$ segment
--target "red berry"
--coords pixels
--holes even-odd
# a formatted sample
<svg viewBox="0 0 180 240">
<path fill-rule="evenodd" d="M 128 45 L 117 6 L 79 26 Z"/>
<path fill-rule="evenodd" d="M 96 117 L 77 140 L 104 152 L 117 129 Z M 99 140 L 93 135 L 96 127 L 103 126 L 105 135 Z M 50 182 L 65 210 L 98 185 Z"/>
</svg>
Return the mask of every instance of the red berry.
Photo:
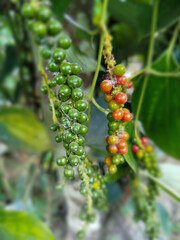
<svg viewBox="0 0 180 240">
<path fill-rule="evenodd" d="M 136 145 L 132 145 L 132 150 L 133 152 L 137 152 L 139 149 L 140 148 Z"/>
<path fill-rule="evenodd" d="M 124 112 L 122 119 L 123 121 L 127 122 L 131 121 L 132 117 L 132 114 L 128 112 Z"/>
<path fill-rule="evenodd" d="M 127 95 L 125 93 L 121 92 L 122 93 L 117 93 L 115 97 L 116 102 L 120 104 L 125 104 L 127 100 Z"/>
<path fill-rule="evenodd" d="M 127 147 L 127 144 L 125 140 L 121 139 L 118 143 L 117 145 L 118 149 L 122 149 Z"/>
<path fill-rule="evenodd" d="M 109 143 L 109 136 L 107 136 L 105 140 L 108 145 Z"/>
<path fill-rule="evenodd" d="M 117 84 L 120 85 L 125 85 L 127 82 L 127 77 L 123 75 L 119 76 L 117 76 Z"/>
<path fill-rule="evenodd" d="M 123 116 L 123 111 L 120 109 L 115 110 L 112 114 L 114 120 L 115 119 L 117 121 L 121 120 Z"/>
<path fill-rule="evenodd" d="M 119 149 L 118 150 L 119 153 L 123 155 L 127 153 L 128 152 L 128 148 L 126 146 L 125 148 Z"/>
<path fill-rule="evenodd" d="M 147 137 L 142 137 L 141 140 L 142 144 L 145 145 L 147 144 L 149 140 L 148 139 Z"/>
<path fill-rule="evenodd" d="M 101 82 L 100 86 L 103 92 L 108 93 L 110 93 L 112 89 L 113 85 L 112 87 L 112 82 L 109 80 L 105 80 Z"/>
<path fill-rule="evenodd" d="M 133 82 L 132 81 L 128 81 L 128 88 L 134 87 L 133 86 Z"/>
</svg>

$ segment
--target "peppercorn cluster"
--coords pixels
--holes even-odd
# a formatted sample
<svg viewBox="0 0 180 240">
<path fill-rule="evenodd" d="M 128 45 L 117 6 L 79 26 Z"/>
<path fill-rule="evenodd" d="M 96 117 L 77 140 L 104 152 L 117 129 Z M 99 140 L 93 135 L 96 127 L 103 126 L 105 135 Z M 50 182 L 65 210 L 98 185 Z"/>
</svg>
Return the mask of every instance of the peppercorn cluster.
<svg viewBox="0 0 180 240">
<path fill-rule="evenodd" d="M 102 90 L 105 94 L 104 99 L 108 104 L 109 110 L 110 110 L 107 116 L 108 122 L 109 120 L 108 126 L 109 130 L 108 131 L 108 136 L 106 137 L 107 149 L 109 156 L 105 158 L 105 163 L 108 167 L 109 173 L 114 175 L 117 171 L 117 165 L 124 163 L 124 156 L 128 151 L 128 146 L 126 141 L 129 139 L 129 135 L 124 129 L 126 123 L 132 120 L 132 115 L 128 109 L 123 106 L 128 100 L 126 92 L 128 88 L 132 87 L 132 82 L 127 80 L 127 77 L 123 74 L 125 74 L 125 67 L 122 65 L 115 65 L 113 75 L 108 74 L 104 76 L 104 80 L 102 81 L 100 86 Z"/>
<path fill-rule="evenodd" d="M 63 145 L 66 150 L 66 156 L 57 157 L 56 164 L 64 168 L 64 177 L 70 180 L 74 180 L 76 172 L 82 181 L 80 185 L 80 193 L 87 196 L 87 204 L 83 209 L 81 216 L 80 215 L 81 220 L 91 223 L 95 220 L 95 216 L 93 212 L 93 207 L 102 210 L 107 209 L 106 196 L 106 186 L 104 182 L 104 177 L 98 172 L 100 168 L 89 160 L 84 148 L 85 140 L 85 136 L 88 132 L 88 128 L 86 125 L 88 118 L 86 112 L 88 105 L 87 101 L 84 97 L 84 93 L 81 88 L 83 81 L 78 75 L 82 68 L 76 63 L 71 63 L 66 60 L 66 51 L 71 45 L 71 39 L 66 34 L 62 32 L 62 28 L 61 23 L 54 18 L 49 8 L 45 6 L 39 6 L 34 7 L 31 3 L 25 3 L 22 7 L 22 13 L 26 19 L 27 26 L 33 33 L 35 41 L 40 47 L 40 55 L 47 67 L 45 72 L 42 62 L 40 70 L 43 77 L 43 84 L 41 88 L 41 93 L 47 95 L 50 101 L 50 109 L 52 112 L 54 123 L 49 127 L 52 131 L 57 133 L 54 140 L 58 143 L 63 142 Z M 82 239 L 86 236 L 84 230 L 80 230 L 77 234 L 78 239 Z M 54 77 L 48 79 L 47 73 L 49 72 Z"/>
</svg>

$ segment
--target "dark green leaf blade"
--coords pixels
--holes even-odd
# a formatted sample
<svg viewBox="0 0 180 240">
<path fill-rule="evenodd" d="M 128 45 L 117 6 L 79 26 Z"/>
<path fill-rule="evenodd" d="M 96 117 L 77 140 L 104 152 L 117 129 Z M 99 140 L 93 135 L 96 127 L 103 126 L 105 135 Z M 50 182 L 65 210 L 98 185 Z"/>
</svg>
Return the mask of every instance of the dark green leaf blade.
<svg viewBox="0 0 180 240">
<path fill-rule="evenodd" d="M 180 87 L 180 83 L 179 79 L 167 77 L 159 77 L 150 75 L 148 81 L 144 96 L 143 102 L 141 108 L 140 115 L 140 119 L 148 136 L 164 151 L 168 154 L 176 158 L 180 158 L 180 120 L 180 111 L 179 107 L 180 97 L 179 91 Z M 169 53 L 165 52 L 154 62 L 153 67 L 156 71 L 165 72 L 172 72 L 176 71 L 179 67 L 171 54 L 168 62 L 167 57 Z M 136 114 L 137 106 L 141 92 L 143 83 L 143 79 L 141 76 L 137 81 L 133 95 L 132 101 L 133 113 Z"/>
</svg>

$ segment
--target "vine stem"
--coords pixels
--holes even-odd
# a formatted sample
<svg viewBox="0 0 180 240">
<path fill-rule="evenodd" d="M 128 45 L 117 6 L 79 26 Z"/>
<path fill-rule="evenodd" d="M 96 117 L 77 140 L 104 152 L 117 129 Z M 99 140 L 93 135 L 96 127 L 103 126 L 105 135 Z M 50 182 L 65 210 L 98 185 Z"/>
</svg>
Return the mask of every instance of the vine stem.
<svg viewBox="0 0 180 240">
<path fill-rule="evenodd" d="M 153 56 L 154 50 L 154 45 L 155 41 L 154 37 L 157 23 L 158 12 L 159 0 L 156 0 L 154 1 L 153 12 L 151 26 L 150 42 L 149 45 L 147 61 L 146 68 L 150 68 L 152 63 Z M 134 122 L 135 136 L 137 139 L 139 145 L 142 146 L 138 133 L 137 127 L 138 121 L 139 116 L 143 100 L 147 84 L 149 76 L 147 74 L 144 79 L 144 80 L 140 97 L 137 108 L 137 110 Z"/>
<path fill-rule="evenodd" d="M 106 114 L 107 116 L 108 112 L 108 111 L 99 105 L 96 101 L 94 97 L 92 98 L 92 102 L 96 107 L 98 109 L 102 112 Z"/>
<path fill-rule="evenodd" d="M 90 100 L 89 103 L 88 117 L 88 121 L 87 126 L 89 126 L 91 115 L 92 106 L 92 102 L 94 91 L 98 77 L 101 63 L 103 50 L 104 36 L 104 31 L 101 31 L 99 47 L 98 55 L 97 64 L 95 72 L 93 79 L 93 80 L 90 92 L 88 96 L 89 100 Z M 106 11 L 107 11 L 108 0 L 104 0 L 102 14 L 101 20 L 99 26 L 102 30 L 104 28 L 105 22 Z"/>
</svg>

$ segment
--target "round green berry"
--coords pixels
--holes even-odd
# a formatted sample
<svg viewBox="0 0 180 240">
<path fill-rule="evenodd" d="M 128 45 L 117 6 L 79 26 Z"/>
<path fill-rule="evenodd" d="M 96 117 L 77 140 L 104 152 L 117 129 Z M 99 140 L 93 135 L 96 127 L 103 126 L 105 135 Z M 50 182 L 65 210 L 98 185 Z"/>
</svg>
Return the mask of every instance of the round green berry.
<svg viewBox="0 0 180 240">
<path fill-rule="evenodd" d="M 123 156 L 118 153 L 116 154 L 112 157 L 112 163 L 116 165 L 118 165 L 124 163 L 124 159 Z"/>
<path fill-rule="evenodd" d="M 65 51 L 63 49 L 59 48 L 58 48 L 54 50 L 53 53 L 53 59 L 54 59 L 56 63 L 60 63 L 61 62 L 65 59 L 66 55 Z"/>
<path fill-rule="evenodd" d="M 70 74 L 71 74 L 71 64 L 67 62 L 63 63 L 60 65 L 60 67 L 61 73 L 66 76 Z"/>
<path fill-rule="evenodd" d="M 70 109 L 68 113 L 69 117 L 74 120 L 80 119 L 79 118 L 80 114 L 78 110 L 74 109 Z"/>
<path fill-rule="evenodd" d="M 59 97 L 69 97 L 71 94 L 71 89 L 66 85 L 62 85 L 61 87 L 60 85 L 59 92 Z"/>
<path fill-rule="evenodd" d="M 79 162 L 79 157 L 75 155 L 71 155 L 73 156 L 70 156 L 69 160 L 71 165 L 73 166 L 77 166 Z"/>
<path fill-rule="evenodd" d="M 124 74 L 125 72 L 126 71 L 124 66 L 119 64 L 120 65 L 116 65 L 114 69 L 114 73 L 116 76 L 120 76 Z"/>
<path fill-rule="evenodd" d="M 55 35 L 56 35 L 61 32 L 62 28 L 62 27 L 59 21 L 55 20 L 51 20 L 48 25 L 48 30 L 49 34 L 54 36 Z"/>
<path fill-rule="evenodd" d="M 80 240 L 84 239 L 85 237 L 85 232 L 82 230 L 81 230 L 77 232 L 77 238 Z"/>
<path fill-rule="evenodd" d="M 75 75 L 79 74 L 81 70 L 80 65 L 76 63 L 72 63 L 72 67 L 71 65 L 72 70 L 72 74 Z"/>
<path fill-rule="evenodd" d="M 95 222 L 96 218 L 96 215 L 94 214 L 90 214 L 88 217 L 88 221 L 92 223 Z"/>
<path fill-rule="evenodd" d="M 84 148 L 81 146 L 79 146 L 76 152 L 77 155 L 80 156 L 84 154 L 85 152 Z"/>
<path fill-rule="evenodd" d="M 51 16 L 51 12 L 49 8 L 45 7 L 41 7 L 40 9 L 39 7 L 38 13 L 38 17 L 41 21 L 45 22 L 49 20 Z"/>
<path fill-rule="evenodd" d="M 55 140 L 58 144 L 59 143 L 63 140 L 62 139 L 58 134 L 55 138 Z"/>
<path fill-rule="evenodd" d="M 119 109 L 120 105 L 114 100 L 113 100 L 109 102 L 108 106 L 111 111 L 115 111 L 115 110 Z"/>
<path fill-rule="evenodd" d="M 42 86 L 40 90 L 41 93 L 43 94 L 47 94 L 48 92 L 47 86 Z"/>
<path fill-rule="evenodd" d="M 52 61 L 51 61 L 48 63 L 48 67 L 49 71 L 53 72 L 57 72 L 59 69 L 59 65 Z"/>
<path fill-rule="evenodd" d="M 47 31 L 46 26 L 46 25 L 41 22 L 35 22 L 33 26 L 33 30 L 34 34 L 35 34 L 40 37 L 46 36 L 45 35 Z"/>
<path fill-rule="evenodd" d="M 66 83 L 66 77 L 61 74 L 56 74 L 58 75 L 55 75 L 54 79 L 58 85 L 61 85 Z"/>
<path fill-rule="evenodd" d="M 26 4 L 23 4 L 22 9 L 22 13 L 24 17 L 28 18 L 32 18 L 34 16 L 35 12 L 33 7 L 32 4 L 28 3 L 24 3 Z"/>
<path fill-rule="evenodd" d="M 69 112 L 70 108 L 71 107 L 67 104 L 62 104 L 60 108 L 60 110 L 67 114 Z"/>
<path fill-rule="evenodd" d="M 57 110 L 55 110 L 55 114 L 57 118 L 60 118 L 61 116 L 61 112 L 60 112 Z"/>
<path fill-rule="evenodd" d="M 63 119 L 62 117 L 61 123 L 65 129 L 69 128 L 71 125 L 71 124 L 70 120 L 65 117 Z"/>
<path fill-rule="evenodd" d="M 60 157 L 56 160 L 57 165 L 61 166 L 65 166 L 66 165 L 68 161 L 66 157 L 64 156 Z"/>
<path fill-rule="evenodd" d="M 70 177 L 72 177 L 74 173 L 73 171 L 74 170 L 68 167 L 64 169 L 64 175 L 69 178 Z"/>
<path fill-rule="evenodd" d="M 79 144 L 75 142 L 71 142 L 69 145 L 69 150 L 74 153 L 76 153 L 79 146 Z"/>
<path fill-rule="evenodd" d="M 50 88 L 52 88 L 56 86 L 56 81 L 52 79 L 48 81 L 48 84 Z"/>
<path fill-rule="evenodd" d="M 63 142 L 63 145 L 66 150 L 70 149 L 69 148 L 69 143 L 65 142 Z"/>
<path fill-rule="evenodd" d="M 111 122 L 109 122 L 108 125 L 109 129 L 112 130 L 116 130 L 117 129 L 119 124 L 117 123 L 119 122 L 113 121 Z"/>
<path fill-rule="evenodd" d="M 76 134 L 79 134 L 80 133 L 81 125 L 78 123 L 74 123 L 71 128 L 72 132 Z"/>
<path fill-rule="evenodd" d="M 83 123 L 87 122 L 88 118 L 87 114 L 83 113 L 80 113 L 80 115 L 78 119 L 78 122 L 82 124 Z"/>
<path fill-rule="evenodd" d="M 45 47 L 44 46 L 41 50 L 41 54 L 44 59 L 49 59 L 51 56 L 51 50 Z"/>
<path fill-rule="evenodd" d="M 75 108 L 80 111 L 85 111 L 86 110 L 88 105 L 86 100 L 80 100 L 75 103 Z"/>
<path fill-rule="evenodd" d="M 61 35 L 58 40 L 57 42 L 58 46 L 59 47 L 64 49 L 68 49 L 71 45 L 72 42 L 70 38 L 66 35 Z"/>
<path fill-rule="evenodd" d="M 83 93 L 82 89 L 78 88 L 72 90 L 72 96 L 71 94 L 72 99 L 76 101 L 79 100 L 83 99 L 84 95 L 84 91 Z"/>
<path fill-rule="evenodd" d="M 50 130 L 54 132 L 58 129 L 58 125 L 57 124 L 53 124 L 50 126 Z"/>
<path fill-rule="evenodd" d="M 83 125 L 81 125 L 80 133 L 81 135 L 85 135 L 88 131 L 88 127 Z"/>
<path fill-rule="evenodd" d="M 85 141 L 84 137 L 80 136 L 78 139 L 78 143 L 80 146 L 84 145 Z"/>
<path fill-rule="evenodd" d="M 64 141 L 68 142 L 69 144 L 69 142 L 73 141 L 74 137 L 74 134 L 70 131 L 65 131 L 63 135 Z"/>
<path fill-rule="evenodd" d="M 72 88 L 76 88 L 81 87 L 82 83 L 82 79 L 80 77 L 73 75 L 74 76 L 70 76 L 67 81 L 68 85 Z M 72 72 L 72 66 L 71 68 L 71 74 Z"/>
</svg>

